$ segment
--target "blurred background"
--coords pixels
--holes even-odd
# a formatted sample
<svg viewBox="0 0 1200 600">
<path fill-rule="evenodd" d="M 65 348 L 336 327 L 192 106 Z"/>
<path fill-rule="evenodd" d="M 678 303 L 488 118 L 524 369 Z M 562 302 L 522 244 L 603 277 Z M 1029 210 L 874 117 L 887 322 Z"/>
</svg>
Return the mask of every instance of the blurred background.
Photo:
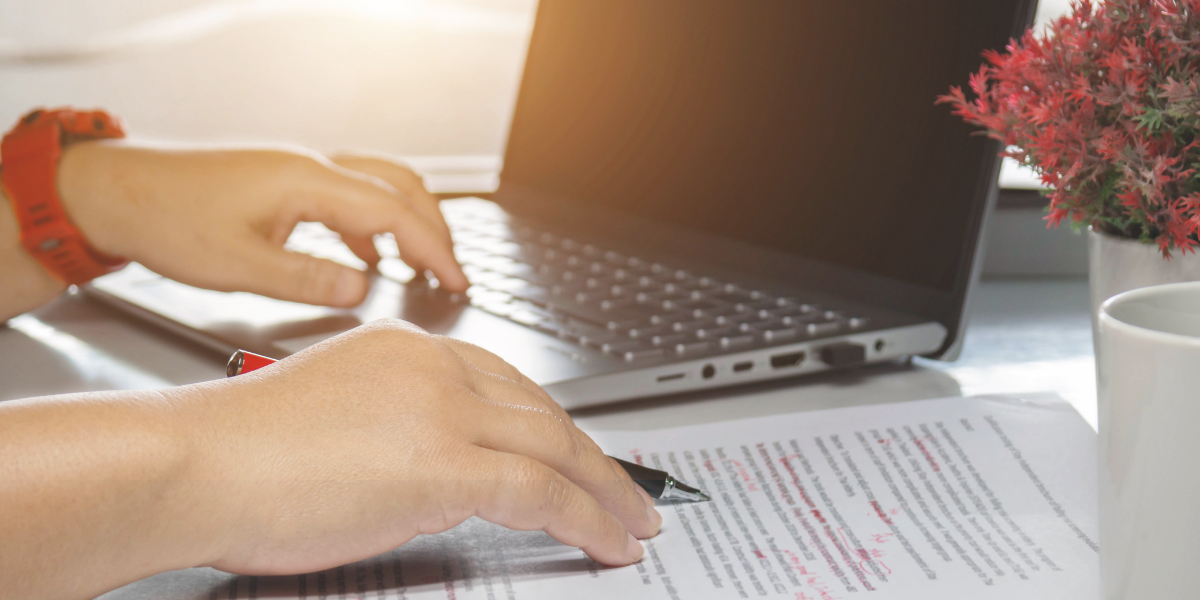
<svg viewBox="0 0 1200 600">
<path fill-rule="evenodd" d="M 487 192 L 494 189 L 537 0 L 0 0 L 0 121 L 5 127 L 33 106 L 105 107 L 124 117 L 136 138 L 186 142 L 294 142 L 325 151 L 348 149 L 380 151 L 406 158 L 424 176 L 431 190 L 445 192 Z M 989 228 L 985 276 L 1079 276 L 1086 273 L 1086 240 L 1068 229 L 1045 232 L 1044 205 L 1031 174 L 1007 164 L 1000 180 L 1005 189 Z M 1038 27 L 1069 9 L 1068 0 L 1040 0 Z"/>
</svg>

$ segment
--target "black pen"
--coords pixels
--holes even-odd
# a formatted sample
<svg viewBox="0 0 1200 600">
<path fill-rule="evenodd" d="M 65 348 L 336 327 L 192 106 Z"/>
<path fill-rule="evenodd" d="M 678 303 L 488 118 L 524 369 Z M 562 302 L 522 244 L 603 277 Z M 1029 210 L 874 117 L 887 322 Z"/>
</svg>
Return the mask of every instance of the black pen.
<svg viewBox="0 0 1200 600">
<path fill-rule="evenodd" d="M 666 472 L 643 466 L 610 456 L 628 473 L 635 483 L 641 487 L 654 499 L 695 502 L 710 501 L 711 497 L 702 491 L 682 483 Z M 231 357 L 226 368 L 227 378 L 252 371 L 276 362 L 274 359 L 239 349 Z"/>
<path fill-rule="evenodd" d="M 611 457 L 629 474 L 636 484 L 641 487 L 654 499 L 696 502 L 710 501 L 711 497 L 702 491 L 682 483 L 666 472 L 633 463 L 615 457 Z"/>
</svg>

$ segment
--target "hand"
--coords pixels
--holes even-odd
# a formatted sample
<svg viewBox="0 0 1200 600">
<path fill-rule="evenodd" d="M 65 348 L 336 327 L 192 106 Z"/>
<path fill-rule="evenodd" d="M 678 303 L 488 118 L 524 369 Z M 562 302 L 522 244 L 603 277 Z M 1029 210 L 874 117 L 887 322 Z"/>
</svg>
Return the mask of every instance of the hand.
<svg viewBox="0 0 1200 600">
<path fill-rule="evenodd" d="M 650 499 L 543 391 L 502 360 L 475 346 L 422 332 L 407 322 L 375 321 L 254 372 L 233 378 L 168 389 L 89 393 L 0 402 L 0 599 L 92 598 L 117 587 L 163 571 L 206 565 L 244 574 L 296 574 L 350 563 L 393 549 L 421 533 L 441 532 L 474 515 L 517 530 L 540 530 L 608 565 L 624 565 L 639 559 L 644 551 L 635 538 L 655 536 L 662 522 Z"/>
<path fill-rule="evenodd" d="M 375 321 L 263 369 L 212 385 L 201 400 L 177 404 L 189 432 L 189 447 L 203 449 L 190 478 L 215 482 L 222 507 L 211 514 L 235 515 L 217 536 L 216 555 L 205 559 L 215 568 L 249 575 L 306 572 L 352 562 L 392 549 L 419 534 L 447 531 L 473 515 L 517 530 L 543 530 L 564 544 L 580 547 L 598 563 L 621 566 L 638 560 L 644 551 L 635 538 L 655 536 L 662 521 L 649 497 L 585 435 L 546 393 L 505 362 L 479 347 L 426 333 L 402 321 Z"/>
<path fill-rule="evenodd" d="M 57 184 L 67 213 L 97 250 L 133 260 L 164 276 L 199 287 L 224 291 L 247 291 L 286 300 L 343 307 L 358 305 L 365 297 L 369 284 L 365 273 L 334 262 L 284 250 L 283 245 L 298 221 L 319 221 L 340 234 L 351 250 L 371 266 L 380 260 L 372 241 L 374 234 L 393 233 L 402 259 L 419 272 L 431 270 L 448 291 L 464 291 L 468 283 L 453 255 L 449 233 L 434 197 L 423 189 L 420 179 L 405 167 L 378 157 L 346 155 L 329 159 L 306 150 L 280 147 L 255 149 L 175 149 L 138 146 L 121 140 L 68 145 L 60 162 Z"/>
</svg>

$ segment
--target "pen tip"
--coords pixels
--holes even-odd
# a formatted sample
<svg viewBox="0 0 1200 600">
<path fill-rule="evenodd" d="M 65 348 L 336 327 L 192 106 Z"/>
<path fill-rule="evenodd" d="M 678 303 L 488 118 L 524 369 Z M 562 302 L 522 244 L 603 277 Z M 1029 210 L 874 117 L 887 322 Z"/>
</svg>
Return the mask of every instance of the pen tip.
<svg viewBox="0 0 1200 600">
<path fill-rule="evenodd" d="M 684 500 L 692 502 L 704 502 L 711 501 L 711 497 L 704 492 L 698 489 L 676 481 L 671 494 L 671 499 L 675 499 Z"/>
</svg>

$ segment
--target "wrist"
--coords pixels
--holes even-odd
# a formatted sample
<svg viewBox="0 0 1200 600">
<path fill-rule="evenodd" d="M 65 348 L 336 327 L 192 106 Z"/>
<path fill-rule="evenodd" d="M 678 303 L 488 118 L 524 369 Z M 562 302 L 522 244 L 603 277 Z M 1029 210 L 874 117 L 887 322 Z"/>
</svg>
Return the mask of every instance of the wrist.
<svg viewBox="0 0 1200 600">
<path fill-rule="evenodd" d="M 169 406 L 173 435 L 185 460 L 177 478 L 181 489 L 193 504 L 182 514 L 194 524 L 189 533 L 194 537 L 186 546 L 194 552 L 187 557 L 189 566 L 221 566 L 248 540 L 262 533 L 263 524 L 269 522 L 274 506 L 264 488 L 264 473 L 259 472 L 253 449 L 246 446 L 247 437 L 241 434 L 256 427 L 255 415 L 238 415 L 238 408 L 247 404 L 257 404 L 267 392 L 244 379 L 213 381 L 176 388 L 169 392 L 175 397 Z"/>
<path fill-rule="evenodd" d="M 20 242 L 20 231 L 11 203 L 0 187 L 0 281 L 6 282 L 5 289 L 0 294 L 0 322 L 33 309 L 61 294 L 67 286 L 49 274 L 36 259 L 29 254 Z"/>
<path fill-rule="evenodd" d="M 123 204 L 116 195 L 128 192 L 129 178 L 125 176 L 120 155 L 125 144 L 124 140 L 94 140 L 73 143 L 63 148 L 56 175 L 55 181 L 63 207 L 71 221 L 87 239 L 90 246 L 105 254 L 128 257 L 132 238 L 127 233 L 133 217 L 120 210 Z"/>
</svg>

